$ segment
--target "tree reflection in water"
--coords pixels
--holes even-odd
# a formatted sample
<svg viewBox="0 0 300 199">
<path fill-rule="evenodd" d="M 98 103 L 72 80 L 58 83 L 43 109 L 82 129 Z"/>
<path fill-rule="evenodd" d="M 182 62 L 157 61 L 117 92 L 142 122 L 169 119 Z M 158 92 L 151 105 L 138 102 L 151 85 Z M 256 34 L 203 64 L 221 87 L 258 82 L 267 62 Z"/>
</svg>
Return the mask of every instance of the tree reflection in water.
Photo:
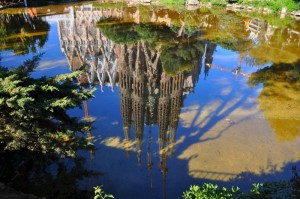
<svg viewBox="0 0 300 199">
<path fill-rule="evenodd" d="M 21 14 L 0 14 L 0 37 L 1 35 L 0 42 L 1 40 L 0 50 L 12 50 L 15 55 L 22 55 L 30 53 L 36 53 L 38 48 L 42 48 L 45 44 L 48 39 L 48 31 L 50 30 L 50 26 L 48 22 L 41 18 L 38 18 L 34 15 L 30 14 L 31 12 L 27 13 Z"/>
<path fill-rule="evenodd" d="M 266 67 L 252 74 L 249 80 L 250 86 L 255 86 L 263 82 L 263 88 L 260 95 L 258 99 L 260 107 L 266 118 L 270 123 L 276 134 L 278 140 L 283 141 L 291 141 L 300 135 L 300 106 L 299 108 L 300 100 L 299 92 L 300 90 L 300 61 L 292 64 L 274 64 L 270 67 Z"/>
<path fill-rule="evenodd" d="M 0 156 L 0 181 L 5 182 L 7 185 L 23 192 L 33 194 L 37 196 L 49 198 L 88 198 L 89 194 L 85 189 L 80 189 L 77 181 L 87 178 L 95 177 L 100 175 L 99 173 L 95 173 L 92 171 L 85 168 L 85 159 L 81 157 L 69 158 L 62 158 L 55 154 L 46 154 L 27 150 L 1 151 Z"/>
</svg>

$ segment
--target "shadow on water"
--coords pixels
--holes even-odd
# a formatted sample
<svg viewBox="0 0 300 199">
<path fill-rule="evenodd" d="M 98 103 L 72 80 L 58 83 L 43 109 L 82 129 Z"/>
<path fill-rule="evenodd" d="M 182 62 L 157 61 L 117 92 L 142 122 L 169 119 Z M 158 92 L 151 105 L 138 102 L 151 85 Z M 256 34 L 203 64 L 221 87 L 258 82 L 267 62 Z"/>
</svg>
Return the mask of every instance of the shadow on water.
<svg viewBox="0 0 300 199">
<path fill-rule="evenodd" d="M 137 162 L 138 152 L 130 152 L 131 156 L 127 157 L 123 149 L 119 149 L 102 145 L 98 149 L 106 153 L 96 151 L 95 158 L 102 158 L 104 161 L 98 161 L 93 163 L 93 168 L 108 171 L 98 178 L 93 178 L 92 184 L 103 184 L 106 191 L 113 194 L 117 198 L 180 198 L 183 192 L 189 188 L 191 184 L 200 185 L 209 182 L 230 188 L 232 186 L 236 186 L 240 187 L 242 191 L 248 191 L 253 183 L 270 182 L 275 181 L 279 178 L 289 180 L 293 177 L 292 167 L 300 164 L 300 162 L 287 163 L 284 167 L 278 169 L 277 165 L 270 163 L 268 171 L 262 169 L 259 174 L 251 172 L 243 172 L 238 175 L 236 173 L 220 172 L 213 172 L 210 170 L 190 170 L 189 163 L 193 158 L 187 159 L 178 159 L 162 152 L 158 154 L 152 151 L 151 158 L 151 167 L 149 164 L 149 154 L 146 152 L 141 152 L 141 163 Z M 269 171 L 273 168 L 273 171 Z"/>
<path fill-rule="evenodd" d="M 223 129 L 219 132 L 218 132 L 216 136 L 209 138 L 201 139 L 201 137 L 205 135 L 205 133 L 210 131 L 218 122 L 226 119 L 228 115 L 229 115 L 238 108 L 245 104 L 245 102 L 251 95 L 251 93 L 242 94 L 242 96 L 239 96 L 240 92 L 238 91 L 235 91 L 231 92 L 226 96 L 222 96 L 221 104 L 220 102 L 217 106 L 218 107 L 214 107 L 214 110 L 202 118 L 200 122 L 198 121 L 203 111 L 208 107 L 209 107 L 211 102 L 208 101 L 201 104 L 201 107 L 197 109 L 194 115 L 194 119 L 191 120 L 193 121 L 189 124 L 189 128 L 191 132 L 195 132 L 192 134 L 197 134 L 197 136 L 199 136 L 200 141 L 203 142 L 212 140 L 220 138 L 222 135 L 222 133 L 229 129 L 231 125 Z M 238 121 L 231 122 L 229 121 L 232 125 L 237 124 L 242 121 L 247 119 L 247 117 L 245 117 Z M 254 105 L 254 103 L 247 104 L 247 108 L 252 108 L 250 107 Z M 190 110 L 186 110 L 187 113 Z M 192 144 L 189 141 L 189 145 Z M 185 111 L 181 112 L 184 113 Z M 250 117 L 252 116 L 247 116 Z"/>
<path fill-rule="evenodd" d="M 33 194 L 40 197 L 53 198 L 89 198 L 92 194 L 86 190 L 81 189 L 78 184 L 78 181 L 87 178 L 95 177 L 101 175 L 85 168 L 86 161 L 84 157 L 68 158 L 62 158 L 58 156 L 40 153 L 27 150 L 17 150 L 15 151 L 2 151 L 0 155 L 0 180 L 6 184 L 6 185 L 24 193 Z"/>
<path fill-rule="evenodd" d="M 251 98 L 251 93 L 242 93 L 235 89 L 223 96 L 221 102 L 208 114 L 199 122 L 200 115 L 211 105 L 209 101 L 204 102 L 201 107 L 196 109 L 194 118 L 188 128 L 189 130 L 184 141 L 175 145 L 179 115 L 180 113 L 191 112 L 187 110 L 180 112 L 183 101 L 176 103 L 172 103 L 176 95 L 170 95 L 168 99 L 164 99 L 165 95 L 177 86 L 164 87 L 166 82 L 172 83 L 177 76 L 157 75 L 161 78 L 156 85 L 159 92 L 153 96 L 152 102 L 149 97 L 152 91 L 157 89 L 150 87 L 146 87 L 147 81 L 151 82 L 151 78 L 138 78 L 136 72 L 137 68 L 132 67 L 126 62 L 118 62 L 122 67 L 119 74 L 120 98 L 121 113 L 124 127 L 124 143 L 119 143 L 115 146 L 126 150 L 128 155 L 131 150 L 136 155 L 128 157 L 129 161 L 124 160 L 125 155 L 123 150 L 103 145 L 98 146 L 106 153 L 99 156 L 105 159 L 112 164 L 104 169 L 110 169 L 104 181 L 99 180 L 109 187 L 109 192 L 114 194 L 120 198 L 174 198 L 179 196 L 192 184 L 201 184 L 204 182 L 212 182 L 223 186 L 236 185 L 246 190 L 250 188 L 251 184 L 264 181 L 277 179 L 281 177 L 287 179 L 292 176 L 291 163 L 287 163 L 283 168 L 270 162 L 267 169 L 263 168 L 257 173 L 251 172 L 234 173 L 203 170 L 191 170 L 188 163 L 198 155 L 193 155 L 189 158 L 185 160 L 174 158 L 191 145 L 195 143 L 207 142 L 221 138 L 223 133 L 233 125 L 241 123 L 253 115 L 248 116 L 229 124 L 226 128 L 221 129 L 215 137 L 200 139 L 208 132 L 221 120 L 223 120 L 238 108 L 250 109 L 254 104 L 254 102 L 245 103 L 250 96 Z M 138 48 L 121 45 L 121 49 L 131 49 L 120 55 L 126 59 L 138 52 Z M 145 142 L 156 142 L 152 140 L 158 140 L 158 152 L 154 152 L 145 150 Z M 159 133 L 144 132 L 146 126 L 154 125 L 158 127 L 152 130 Z M 119 173 L 114 175 L 109 172 L 122 169 L 122 178 Z M 119 157 L 117 163 L 112 163 L 111 153 L 115 157 Z M 115 180 L 128 182 L 120 187 Z M 145 107 L 133 107 L 137 103 L 145 104 Z M 131 132 L 131 125 L 135 126 L 132 140 Z M 147 67 L 140 67 L 139 70 L 150 69 Z M 170 88 L 169 91 L 164 92 L 163 88 Z M 175 113 L 174 120 L 169 120 L 169 116 L 171 119 Z M 131 143 L 127 149 L 126 142 Z M 144 86 L 136 87 L 137 83 Z M 150 185 L 145 187 L 145 181 Z M 180 107 L 171 107 L 176 104 Z M 146 191 L 148 196 L 143 196 Z M 121 57 L 117 53 L 115 57 Z M 129 187 L 135 186 L 135 190 Z M 174 144 L 176 149 L 174 155 Z M 140 96 L 141 92 L 145 96 Z M 176 110 L 174 113 L 170 110 Z M 101 169 L 100 163 L 97 163 Z M 147 119 L 143 122 L 144 117 Z"/>
</svg>

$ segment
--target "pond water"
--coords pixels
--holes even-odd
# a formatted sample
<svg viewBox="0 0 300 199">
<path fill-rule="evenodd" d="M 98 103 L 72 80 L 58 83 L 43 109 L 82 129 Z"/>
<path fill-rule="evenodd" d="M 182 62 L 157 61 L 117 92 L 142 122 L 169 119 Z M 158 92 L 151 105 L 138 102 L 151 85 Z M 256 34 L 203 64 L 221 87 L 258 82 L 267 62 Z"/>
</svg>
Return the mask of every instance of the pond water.
<svg viewBox="0 0 300 199">
<path fill-rule="evenodd" d="M 80 69 L 86 71 L 77 80 L 97 88 L 94 98 L 84 103 L 84 109 L 71 110 L 71 114 L 94 121 L 91 133 L 95 150 L 79 153 L 86 159 L 85 168 L 101 174 L 97 177 L 77 178 L 78 170 L 56 179 L 56 185 L 47 185 L 48 193 L 29 188 L 30 184 L 22 188 L 38 195 L 46 195 L 50 198 L 63 198 L 69 183 L 78 184 L 79 188 L 88 190 L 97 185 L 104 185 L 104 190 L 118 198 L 126 199 L 139 198 L 180 198 L 183 191 L 188 189 L 190 185 L 211 182 L 225 187 L 238 186 L 247 191 L 253 183 L 283 179 L 287 180 L 292 177 L 292 166 L 299 164 L 300 152 L 300 22 L 287 17 L 282 19 L 275 15 L 259 15 L 251 13 L 237 13 L 220 8 L 200 8 L 189 10 L 183 7 L 177 7 L 172 10 L 161 6 L 94 4 L 96 3 L 48 6 L 24 9 L 9 9 L 0 12 L 1 22 L 1 65 L 10 67 L 19 65 L 36 54 L 44 53 L 37 70 L 32 76 L 52 76 Z M 48 170 L 55 170 L 49 165 Z"/>
</svg>

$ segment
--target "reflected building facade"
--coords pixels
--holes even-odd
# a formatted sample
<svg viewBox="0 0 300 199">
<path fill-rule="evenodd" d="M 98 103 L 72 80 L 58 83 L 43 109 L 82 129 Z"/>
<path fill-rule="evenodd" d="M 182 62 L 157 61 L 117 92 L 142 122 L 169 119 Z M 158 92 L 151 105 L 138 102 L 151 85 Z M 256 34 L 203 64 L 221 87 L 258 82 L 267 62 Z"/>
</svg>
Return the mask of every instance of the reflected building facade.
<svg viewBox="0 0 300 199">
<path fill-rule="evenodd" d="M 92 5 L 82 5 L 84 6 L 69 7 L 69 13 L 66 17 L 59 20 L 58 25 L 60 44 L 62 52 L 65 54 L 71 71 L 79 70 L 80 69 L 85 70 L 86 74 L 82 75 L 79 79 L 80 82 L 94 83 L 95 81 L 99 82 L 102 92 L 105 85 L 110 86 L 113 91 L 116 84 L 118 68 L 117 67 L 117 61 L 114 55 L 114 44 L 103 35 L 97 27 L 96 24 L 100 19 L 110 15 L 110 11 L 103 11 L 103 9 L 93 7 Z"/>
<path fill-rule="evenodd" d="M 145 126 L 151 131 L 151 126 L 158 125 L 159 165 L 163 175 L 163 183 L 165 187 L 167 170 L 167 157 L 173 155 L 177 128 L 179 120 L 180 110 L 183 104 L 184 95 L 192 92 L 201 70 L 201 63 L 197 64 L 192 71 L 186 72 L 182 71 L 172 76 L 163 71 L 160 59 L 161 49 L 149 50 L 149 43 L 141 41 L 134 45 L 116 45 L 117 52 L 116 56 L 119 64 L 119 85 L 120 91 L 121 113 L 124 127 L 125 143 L 128 147 L 126 149 L 128 156 L 130 149 L 130 130 L 132 125 L 134 129 L 134 141 L 136 148 L 138 165 L 142 164 L 141 157 Z M 151 132 L 148 132 L 147 167 L 151 170 L 153 164 L 151 155 L 150 146 L 152 141 Z"/>
<path fill-rule="evenodd" d="M 150 126 L 156 123 L 159 127 L 160 151 L 167 147 L 167 140 L 174 145 L 180 110 L 183 101 L 184 95 L 191 93 L 197 82 L 201 71 L 202 65 L 201 57 L 205 57 L 204 65 L 210 65 L 213 59 L 212 58 L 216 45 L 209 43 L 205 44 L 205 55 L 199 53 L 199 61 L 192 70 L 187 72 L 183 71 L 174 75 L 170 75 L 163 71 L 162 65 L 160 59 L 161 50 L 158 46 L 154 50 L 150 50 L 148 42 L 140 41 L 136 44 L 117 44 L 107 38 L 96 25 L 99 20 L 113 16 L 117 18 L 124 15 L 120 9 L 96 8 L 91 5 L 82 5 L 84 6 L 69 7 L 69 14 L 59 19 L 58 26 L 61 49 L 66 56 L 71 71 L 82 69 L 85 70 L 85 74 L 80 77 L 78 81 L 92 83 L 100 83 L 102 92 L 105 86 L 110 86 L 113 90 L 115 86 L 119 86 L 121 105 L 121 110 L 124 128 L 125 138 L 128 142 L 130 138 L 130 126 L 134 125 L 135 137 L 138 154 L 141 149 L 144 131 L 144 125 Z M 159 12 L 152 14 L 151 20 L 158 20 L 170 26 L 170 19 L 167 14 L 164 18 L 152 16 L 160 16 Z M 132 17 L 139 14 L 139 10 L 135 10 L 126 17 L 139 24 L 139 17 Z M 205 68 L 205 76 L 207 76 L 209 68 Z"/>
<path fill-rule="evenodd" d="M 135 140 L 138 156 L 138 162 L 141 163 L 141 157 L 140 157 L 142 146 L 144 130 L 145 126 L 158 125 L 159 129 L 159 148 L 160 152 L 164 151 L 169 141 L 174 144 L 179 115 L 183 100 L 183 92 L 185 91 L 184 82 L 197 78 L 187 78 L 193 75 L 199 75 L 192 72 L 189 74 L 181 72 L 173 76 L 170 76 L 162 70 L 161 64 L 159 60 L 160 54 L 160 49 L 151 52 L 148 47 L 146 42 L 141 41 L 136 46 L 120 45 L 118 47 L 124 60 L 123 61 L 119 60 L 119 78 L 121 105 L 121 110 L 124 127 L 124 132 L 126 140 L 129 141 L 129 135 L 131 124 L 134 128 L 135 136 Z M 191 85 L 196 82 L 189 82 L 185 85 Z"/>
<path fill-rule="evenodd" d="M 118 16 L 119 11 L 110 10 L 110 12 L 103 9 L 86 6 L 81 6 L 70 9 L 71 16 L 64 19 L 59 20 L 58 26 L 61 48 L 67 59 L 71 71 L 82 69 L 86 72 L 77 80 L 87 83 L 100 84 L 101 90 L 104 91 L 104 86 L 110 86 L 113 91 L 115 86 L 119 86 L 120 98 L 120 107 L 123 124 L 126 155 L 130 155 L 132 143 L 134 143 L 137 154 L 137 161 L 140 166 L 142 163 L 142 153 L 145 127 L 150 129 L 148 133 L 147 166 L 150 171 L 153 164 L 152 160 L 151 145 L 152 140 L 151 131 L 151 126 L 157 125 L 158 129 L 159 161 L 159 166 L 162 172 L 164 187 L 166 182 L 167 168 L 167 156 L 173 156 L 180 111 L 183 104 L 184 96 L 192 92 L 199 78 L 203 62 L 206 65 L 211 65 L 213 53 L 217 45 L 208 43 L 205 46 L 206 52 L 199 51 L 199 58 L 190 71 L 178 71 L 175 75 L 170 75 L 163 70 L 162 64 L 160 58 L 162 49 L 158 46 L 151 50 L 149 42 L 143 41 L 139 41 L 135 44 L 117 44 L 107 38 L 96 26 L 97 21 L 110 15 Z M 134 132 L 134 138 L 132 141 L 130 133 L 133 125 Z M 204 73 L 208 74 L 208 66 Z M 200 59 L 205 56 L 204 62 Z"/>
</svg>

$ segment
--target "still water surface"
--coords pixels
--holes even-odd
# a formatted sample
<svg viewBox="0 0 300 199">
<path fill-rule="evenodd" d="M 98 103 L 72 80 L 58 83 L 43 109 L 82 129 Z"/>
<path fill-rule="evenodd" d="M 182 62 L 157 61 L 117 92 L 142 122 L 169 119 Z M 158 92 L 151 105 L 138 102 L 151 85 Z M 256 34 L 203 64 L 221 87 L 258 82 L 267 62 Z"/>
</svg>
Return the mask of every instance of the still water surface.
<svg viewBox="0 0 300 199">
<path fill-rule="evenodd" d="M 85 103 L 84 110 L 72 110 L 72 114 L 94 120 L 94 128 L 91 133 L 96 150 L 89 153 L 81 152 L 86 159 L 86 168 L 99 172 L 101 176 L 85 179 L 78 179 L 81 189 L 89 189 L 97 185 L 104 185 L 104 189 L 118 198 L 179 198 L 189 185 L 210 182 L 229 187 L 235 185 L 245 190 L 249 189 L 252 183 L 292 178 L 291 168 L 299 162 L 300 154 L 300 61 L 300 23 L 290 18 L 279 19 L 279 16 L 254 16 L 250 13 L 236 13 L 217 8 L 210 9 L 204 8 L 189 11 L 180 6 L 175 12 L 164 7 L 152 6 L 148 7 L 140 5 L 105 7 L 94 4 L 67 5 L 5 10 L 0 12 L 2 33 L 1 54 L 1 66 L 16 66 L 35 54 L 45 52 L 34 76 L 51 76 L 81 69 L 86 71 L 85 75 L 79 76 L 77 80 L 97 88 L 94 98 Z"/>
</svg>

